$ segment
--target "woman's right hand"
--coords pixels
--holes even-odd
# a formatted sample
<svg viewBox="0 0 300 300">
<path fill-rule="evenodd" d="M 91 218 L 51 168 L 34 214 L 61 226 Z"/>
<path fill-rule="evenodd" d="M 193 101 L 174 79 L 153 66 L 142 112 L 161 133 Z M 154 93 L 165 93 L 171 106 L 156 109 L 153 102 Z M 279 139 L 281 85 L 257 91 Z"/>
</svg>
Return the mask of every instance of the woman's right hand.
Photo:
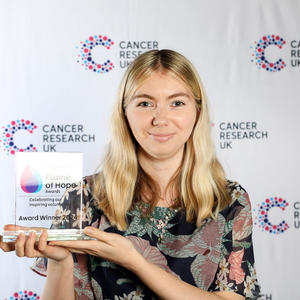
<svg viewBox="0 0 300 300">
<path fill-rule="evenodd" d="M 31 258 L 40 257 L 45 257 L 53 260 L 57 262 L 62 262 L 71 257 L 71 252 L 67 249 L 62 247 L 56 246 L 51 246 L 47 244 L 47 239 L 48 235 L 47 230 L 43 230 L 37 243 L 36 240 L 36 234 L 34 231 L 30 232 L 29 236 L 27 237 L 22 233 L 19 234 L 16 242 L 12 242 L 6 243 L 0 241 L 0 248 L 5 252 L 9 252 L 14 251 L 18 257 L 27 257 Z M 28 228 L 19 226 L 11 225 L 5 225 L 4 228 L 5 231 L 26 230 L 30 230 L 33 228 Z"/>
</svg>

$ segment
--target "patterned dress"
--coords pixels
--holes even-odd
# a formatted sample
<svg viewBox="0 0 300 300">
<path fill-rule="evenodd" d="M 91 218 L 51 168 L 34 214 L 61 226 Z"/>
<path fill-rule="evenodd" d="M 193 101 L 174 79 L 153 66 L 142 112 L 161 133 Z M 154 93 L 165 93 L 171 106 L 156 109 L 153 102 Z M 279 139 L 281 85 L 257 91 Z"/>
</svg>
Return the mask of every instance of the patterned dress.
<svg viewBox="0 0 300 300">
<path fill-rule="evenodd" d="M 260 299 L 260 288 L 257 282 L 254 264 L 252 241 L 252 222 L 250 201 L 247 192 L 237 183 L 228 181 L 228 186 L 232 199 L 231 205 L 221 211 L 216 219 L 207 218 L 199 228 L 192 224 L 187 222 L 183 211 L 162 207 L 156 207 L 150 217 L 145 218 L 143 212 L 145 205 L 136 205 L 128 214 L 128 227 L 126 231 L 120 231 L 111 225 L 103 212 L 95 207 L 91 191 L 91 178 L 84 179 L 83 192 L 83 216 L 84 226 L 91 225 L 105 231 L 121 234 L 130 240 L 138 251 L 149 261 L 159 266 L 166 271 L 186 282 L 207 291 L 231 291 L 244 296 L 246 300 L 255 299 Z M 139 280 L 136 275 L 116 264 L 98 257 L 93 256 L 76 254 L 74 258 L 75 263 L 74 272 L 75 289 L 79 300 L 92 299 L 111 299 L 115 300 L 128 299 L 158 299 L 158 297 Z M 68 203 L 80 194 L 80 187 L 67 190 L 62 199 L 58 218 L 52 227 L 79 228 L 75 217 L 80 212 L 78 207 L 70 207 Z M 46 275 L 47 259 L 38 259 L 32 269 L 42 275 Z"/>
</svg>

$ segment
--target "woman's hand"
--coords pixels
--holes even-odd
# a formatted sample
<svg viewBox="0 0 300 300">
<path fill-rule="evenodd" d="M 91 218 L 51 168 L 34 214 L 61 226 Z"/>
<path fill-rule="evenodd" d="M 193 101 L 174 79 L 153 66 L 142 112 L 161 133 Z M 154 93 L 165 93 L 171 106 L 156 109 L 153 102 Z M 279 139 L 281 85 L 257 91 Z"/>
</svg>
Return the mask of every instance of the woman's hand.
<svg viewBox="0 0 300 300">
<path fill-rule="evenodd" d="M 5 252 L 15 251 L 16 255 L 20 257 L 27 257 L 31 258 L 38 257 L 46 257 L 52 259 L 57 262 L 64 261 L 66 258 L 71 257 L 71 252 L 67 249 L 59 247 L 49 246 L 47 243 L 47 230 L 43 230 L 37 243 L 36 240 L 36 233 L 33 231 L 31 231 L 27 238 L 23 233 L 20 233 L 16 241 L 17 242 L 13 242 L 5 243 L 0 240 L 0 248 Z M 9 231 L 22 230 L 27 231 L 33 230 L 33 228 L 30 228 L 12 225 L 5 225 L 4 230 Z"/>
<path fill-rule="evenodd" d="M 111 261 L 124 267 L 131 270 L 133 269 L 137 261 L 144 258 L 134 247 L 130 240 L 118 234 L 105 232 L 93 227 L 87 227 L 83 230 L 85 234 L 96 239 L 97 240 L 69 241 L 54 241 L 49 243 L 49 245 L 52 245 L 64 247 L 75 253 L 83 253 L 104 258 L 105 259 Z"/>
</svg>

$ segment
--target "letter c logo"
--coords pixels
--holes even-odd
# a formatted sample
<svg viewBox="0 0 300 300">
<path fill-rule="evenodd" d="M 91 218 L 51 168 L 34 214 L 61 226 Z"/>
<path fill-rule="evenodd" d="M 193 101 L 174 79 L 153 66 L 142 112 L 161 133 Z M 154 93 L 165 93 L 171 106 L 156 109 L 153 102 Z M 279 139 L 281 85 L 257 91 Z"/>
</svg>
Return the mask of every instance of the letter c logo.
<svg viewBox="0 0 300 300">
<path fill-rule="evenodd" d="M 17 131 L 21 130 L 25 130 L 30 133 L 32 134 L 33 132 L 37 127 L 34 123 L 28 120 L 20 119 L 22 120 L 18 120 L 12 121 L 5 127 L 3 126 L 2 138 L 0 141 L 2 144 L 5 152 L 6 150 L 7 154 L 9 154 L 13 155 L 17 152 L 36 152 L 37 150 L 35 146 L 31 144 L 24 148 L 19 148 L 15 143 L 14 139 L 14 135 Z"/>
<path fill-rule="evenodd" d="M 102 74 L 111 71 L 114 67 L 113 63 L 109 60 L 109 59 L 104 62 L 100 63 L 95 62 L 92 55 L 92 51 L 95 47 L 102 46 L 109 50 L 112 45 L 114 45 L 114 43 L 111 39 L 106 36 L 99 35 L 90 36 L 90 37 L 84 41 L 81 41 L 80 49 L 80 53 L 78 54 L 78 58 L 77 62 L 82 64 L 81 65 L 87 70 L 89 70 L 94 72 L 98 74 Z"/>
<path fill-rule="evenodd" d="M 257 206 L 259 206 L 258 213 L 258 224 L 262 231 L 266 231 L 270 233 L 277 234 L 279 234 L 285 232 L 289 227 L 289 226 L 286 221 L 282 221 L 278 224 L 272 224 L 269 219 L 268 215 L 270 210 L 274 207 L 279 207 L 283 212 L 288 205 L 287 201 L 281 198 L 273 197 L 270 198 L 268 198 L 264 201 Z"/>
<path fill-rule="evenodd" d="M 253 54 L 256 64 L 257 66 L 258 64 L 259 69 L 264 69 L 270 72 L 277 72 L 282 70 L 286 65 L 284 61 L 280 58 L 275 62 L 269 62 L 265 55 L 265 51 L 267 47 L 271 45 L 275 45 L 281 49 L 286 42 L 281 37 L 273 35 L 264 35 L 257 43 L 256 41 L 256 46 Z"/>
</svg>

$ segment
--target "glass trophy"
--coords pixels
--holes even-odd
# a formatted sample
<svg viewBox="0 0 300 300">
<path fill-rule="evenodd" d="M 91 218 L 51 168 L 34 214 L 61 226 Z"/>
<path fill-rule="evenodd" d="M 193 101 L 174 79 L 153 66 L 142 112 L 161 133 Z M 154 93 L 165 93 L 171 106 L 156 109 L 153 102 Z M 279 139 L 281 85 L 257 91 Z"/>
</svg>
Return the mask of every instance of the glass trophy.
<svg viewBox="0 0 300 300">
<path fill-rule="evenodd" d="M 74 240 L 91 239 L 83 233 L 82 223 L 82 170 L 83 160 L 82 153 L 41 153 L 27 152 L 25 153 L 17 153 L 15 159 L 16 182 L 15 197 L 15 225 L 22 226 L 22 231 L 17 226 L 14 231 L 4 231 L 2 239 L 5 242 L 14 242 L 21 231 L 27 236 L 31 231 L 35 231 L 38 239 L 43 229 L 47 229 L 49 241 L 54 240 Z"/>
</svg>

